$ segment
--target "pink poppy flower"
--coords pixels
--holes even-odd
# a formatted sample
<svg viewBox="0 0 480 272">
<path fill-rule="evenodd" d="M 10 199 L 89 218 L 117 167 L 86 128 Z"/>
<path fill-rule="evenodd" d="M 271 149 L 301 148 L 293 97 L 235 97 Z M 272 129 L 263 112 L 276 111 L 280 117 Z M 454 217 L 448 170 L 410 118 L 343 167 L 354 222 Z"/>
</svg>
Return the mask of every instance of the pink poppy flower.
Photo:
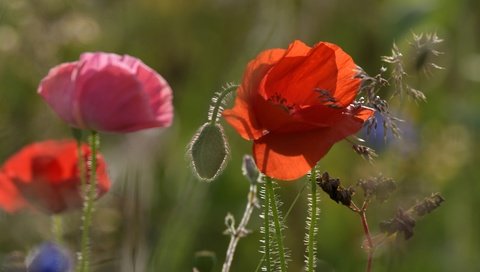
<svg viewBox="0 0 480 272">
<path fill-rule="evenodd" d="M 82 53 L 79 61 L 61 64 L 51 69 L 48 74 L 41 82 L 38 88 L 38 92 L 55 112 L 66 122 L 73 127 L 99 131 L 120 133 L 136 131 L 149 128 L 170 126 L 173 118 L 172 91 L 166 80 L 138 59 L 127 55 L 123 56 L 109 53 Z"/>
</svg>

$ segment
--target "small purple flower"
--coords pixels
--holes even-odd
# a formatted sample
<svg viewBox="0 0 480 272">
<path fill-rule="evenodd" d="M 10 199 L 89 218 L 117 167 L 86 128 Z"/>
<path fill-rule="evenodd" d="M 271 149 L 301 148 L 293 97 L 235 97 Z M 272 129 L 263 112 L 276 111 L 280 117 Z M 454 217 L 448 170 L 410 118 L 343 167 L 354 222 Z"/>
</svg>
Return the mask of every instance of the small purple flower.
<svg viewBox="0 0 480 272">
<path fill-rule="evenodd" d="M 68 251 L 64 248 L 54 243 L 50 242 L 44 242 L 39 247 L 32 251 L 27 259 L 28 272 L 67 272 L 72 271 L 72 260 L 70 255 Z"/>
</svg>

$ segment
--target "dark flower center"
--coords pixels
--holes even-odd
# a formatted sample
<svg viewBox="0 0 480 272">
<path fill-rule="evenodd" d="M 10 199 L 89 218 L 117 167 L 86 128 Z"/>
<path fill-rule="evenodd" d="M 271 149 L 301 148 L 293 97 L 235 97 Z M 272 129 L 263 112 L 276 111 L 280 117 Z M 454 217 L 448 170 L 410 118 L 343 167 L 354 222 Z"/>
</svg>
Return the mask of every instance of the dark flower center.
<svg viewBox="0 0 480 272">
<path fill-rule="evenodd" d="M 292 103 L 288 103 L 287 99 L 277 92 L 276 91 L 273 95 L 268 98 L 268 101 L 273 104 L 279 106 L 284 110 L 291 115 L 292 115 L 298 110 L 298 106 L 296 104 Z"/>
</svg>

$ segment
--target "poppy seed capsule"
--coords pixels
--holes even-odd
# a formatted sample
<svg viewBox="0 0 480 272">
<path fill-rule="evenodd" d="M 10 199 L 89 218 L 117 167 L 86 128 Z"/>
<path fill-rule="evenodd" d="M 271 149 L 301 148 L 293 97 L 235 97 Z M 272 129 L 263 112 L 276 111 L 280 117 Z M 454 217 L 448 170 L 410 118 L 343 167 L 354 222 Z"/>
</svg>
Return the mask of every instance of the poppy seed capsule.
<svg viewBox="0 0 480 272">
<path fill-rule="evenodd" d="M 222 126 L 218 124 L 205 123 L 205 124 L 201 126 L 193 138 L 189 145 L 187 154 L 192 165 L 192 168 L 196 176 L 203 181 L 212 181 L 222 172 L 225 167 L 229 153 L 229 147 Z"/>
</svg>

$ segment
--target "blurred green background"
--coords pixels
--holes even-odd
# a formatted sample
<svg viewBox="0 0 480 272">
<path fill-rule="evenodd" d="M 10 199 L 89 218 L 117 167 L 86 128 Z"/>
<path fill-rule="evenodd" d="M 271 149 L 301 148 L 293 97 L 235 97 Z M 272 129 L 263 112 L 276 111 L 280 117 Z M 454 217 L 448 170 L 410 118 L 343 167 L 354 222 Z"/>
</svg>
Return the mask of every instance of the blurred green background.
<svg viewBox="0 0 480 272">
<path fill-rule="evenodd" d="M 95 218 L 93 254 L 95 271 L 192 271 L 195 253 L 204 250 L 214 252 L 218 261 L 214 271 L 220 271 L 229 237 L 223 235 L 225 214 L 231 211 L 239 221 L 246 201 L 248 183 L 240 171 L 242 155 L 250 152 L 251 144 L 243 140 L 229 127 L 225 126 L 231 148 L 231 158 L 226 170 L 219 179 L 209 184 L 194 180 L 185 157 L 186 147 L 198 127 L 205 121 L 212 94 L 227 82 L 240 82 L 245 64 L 262 50 L 275 47 L 285 48 L 293 39 L 300 39 L 311 45 L 319 41 L 329 41 L 340 45 L 368 73 L 375 75 L 381 66 L 380 56 L 388 55 L 394 41 L 407 53 L 412 32 L 436 32 L 445 40 L 438 48 L 445 53 L 436 63 L 446 68 L 429 76 L 419 73 L 410 73 L 411 84 L 427 94 L 427 103 L 415 103 L 406 99 L 392 110 L 406 120 L 406 133 L 402 140 L 392 140 L 379 151 L 380 156 L 372 166 L 351 151 L 349 143 L 338 143 L 321 162 L 321 168 L 349 185 L 360 179 L 380 173 L 398 180 L 398 193 L 384 205 L 371 204 L 368 214 L 372 232 L 378 233 L 378 222 L 393 216 L 397 207 L 408 207 L 432 192 L 440 192 L 447 199 L 443 206 L 417 223 L 414 237 L 408 241 L 382 247 L 375 256 L 373 271 L 480 271 L 480 171 L 479 164 L 480 108 L 480 2 L 476 0 L 343 0 L 293 0 L 287 1 L 261 0 L 140 0 L 136 1 L 118 0 L 0 0 L 0 160 L 4 160 L 25 144 L 45 139 L 70 137 L 70 131 L 36 94 L 37 85 L 51 67 L 65 61 L 75 61 L 83 51 L 106 51 L 136 56 L 164 76 L 174 89 L 175 122 L 171 128 L 120 135 L 102 135 L 102 150 L 109 164 L 109 172 L 115 183 L 111 193 L 100 200 Z M 318 247 L 322 271 L 364 271 L 366 255 L 362 248 L 363 233 L 359 217 L 322 194 Z M 0 218 L 0 252 L 4 265 L 23 254 L 40 242 L 51 238 L 49 217 L 38 213 L 30 212 L 13 215 L 2 214 Z M 304 193 L 287 219 L 286 244 L 292 250 L 290 271 L 301 271 L 303 264 L 306 197 Z M 231 271 L 254 271 L 261 257 L 259 250 L 259 212 L 255 211 L 250 226 L 253 233 L 240 241 Z M 73 250 L 79 247 L 79 212 L 64 215 L 66 240 Z M 280 183 L 284 212 L 304 184 L 304 179 L 294 183 Z"/>
</svg>

